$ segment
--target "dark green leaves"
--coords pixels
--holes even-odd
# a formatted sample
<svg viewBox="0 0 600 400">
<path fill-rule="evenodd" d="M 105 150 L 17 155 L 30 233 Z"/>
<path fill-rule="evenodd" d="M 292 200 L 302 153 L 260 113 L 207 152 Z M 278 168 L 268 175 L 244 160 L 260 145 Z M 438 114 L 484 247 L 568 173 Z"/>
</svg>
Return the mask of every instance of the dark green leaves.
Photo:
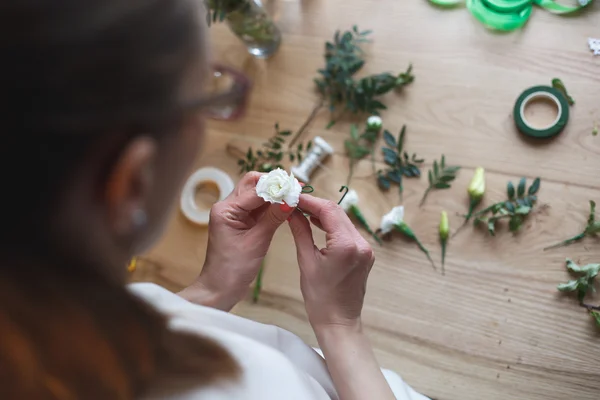
<svg viewBox="0 0 600 400">
<path fill-rule="evenodd" d="M 407 152 L 403 151 L 406 131 L 406 126 L 403 126 L 396 140 L 388 130 L 384 130 L 384 138 L 385 144 L 389 147 L 382 147 L 384 162 L 390 167 L 384 171 L 380 169 L 377 173 L 377 180 L 379 187 L 383 190 L 389 190 L 392 183 L 399 186 L 400 194 L 403 190 L 402 177 L 419 177 L 421 173 L 419 166 L 424 160 L 417 158 L 416 154 L 409 155 Z"/>
<path fill-rule="evenodd" d="M 284 150 L 286 140 L 291 135 L 291 131 L 287 130 L 281 131 L 277 122 L 275 125 L 275 135 L 267 140 L 259 150 L 255 151 L 250 147 L 246 153 L 245 158 L 239 159 L 237 163 L 240 168 L 240 173 L 252 171 L 267 172 L 277 168 L 284 168 L 282 164 L 284 157 L 287 156 L 290 162 L 301 162 L 304 156 L 304 152 L 310 150 L 312 146 L 311 140 L 305 145 L 302 143 L 298 144 L 294 150 Z"/>
<path fill-rule="evenodd" d="M 573 98 L 569 95 L 566 88 L 564 84 L 560 79 L 556 78 L 555 77 L 552 81 L 552 87 L 560 91 L 567 101 L 569 105 L 571 105 L 575 104 L 575 102 Z"/>
<path fill-rule="evenodd" d="M 451 187 L 450 182 L 455 180 L 457 172 L 460 170 L 461 166 L 447 166 L 445 162 L 445 156 L 442 154 L 440 162 L 434 161 L 433 165 L 433 169 L 428 171 L 428 177 L 429 185 L 424 194 L 420 203 L 420 207 L 423 205 L 429 193 L 432 189 L 447 189 Z"/>
<path fill-rule="evenodd" d="M 530 214 L 537 199 L 536 193 L 540 190 L 540 178 L 536 178 L 527 190 L 527 185 L 526 178 L 521 178 L 516 189 L 512 182 L 508 182 L 507 187 L 507 195 L 508 199 L 502 202 L 494 204 L 480 211 L 475 214 L 475 223 L 486 223 L 488 230 L 491 235 L 495 235 L 496 223 L 502 219 L 508 219 L 508 226 L 510 231 L 514 233 L 518 232 L 522 227 L 527 216 Z M 487 213 L 488 217 L 484 217 Z"/>
<path fill-rule="evenodd" d="M 329 110 L 333 113 L 340 108 L 353 114 L 366 113 L 373 115 L 378 115 L 380 111 L 388 108 L 377 97 L 411 83 L 414 79 L 411 66 L 406 72 L 396 75 L 386 72 L 370 75 L 357 80 L 353 76 L 361 70 L 365 63 L 364 56 L 359 44 L 369 41 L 367 37 L 372 31 L 360 31 L 355 25 L 351 31 L 342 32 L 336 31 L 333 41 L 325 43 L 325 67 L 318 70 L 319 77 L 314 80 L 318 90 L 327 102 Z M 327 127 L 331 127 L 336 122 L 334 118 Z"/>
</svg>

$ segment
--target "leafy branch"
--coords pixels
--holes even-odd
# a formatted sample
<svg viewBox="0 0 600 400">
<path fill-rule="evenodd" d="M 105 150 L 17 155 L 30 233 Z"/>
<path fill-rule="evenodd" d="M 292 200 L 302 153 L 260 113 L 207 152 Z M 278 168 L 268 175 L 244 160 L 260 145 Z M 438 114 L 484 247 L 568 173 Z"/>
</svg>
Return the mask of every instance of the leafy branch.
<svg viewBox="0 0 600 400">
<path fill-rule="evenodd" d="M 459 166 L 445 166 L 445 156 L 442 155 L 439 166 L 436 159 L 433 164 L 433 170 L 429 170 L 428 173 L 429 186 L 426 190 L 421 200 L 420 205 L 421 207 L 425 202 L 430 191 L 434 189 L 448 189 L 451 187 L 450 182 L 454 181 L 457 173 L 461 167 Z"/>
<path fill-rule="evenodd" d="M 502 219 L 509 219 L 509 230 L 514 233 L 520 230 L 526 218 L 530 213 L 537 199 L 536 193 L 540 190 L 540 178 L 536 178 L 529 188 L 526 191 L 526 178 L 522 178 L 519 182 L 516 192 L 513 183 L 508 181 L 507 188 L 508 200 L 494 204 L 474 214 L 476 215 L 475 223 L 486 223 L 491 236 L 495 236 L 496 222 Z M 485 217 L 483 215 L 491 213 L 491 216 Z"/>
<path fill-rule="evenodd" d="M 291 135 L 291 131 L 287 130 L 280 130 L 277 122 L 275 125 L 275 135 L 262 145 L 260 149 L 255 151 L 250 146 L 244 156 L 238 160 L 238 166 L 240 166 L 240 173 L 252 171 L 267 172 L 279 168 L 285 169 L 281 164 L 286 157 L 292 162 L 296 161 L 301 162 L 304 156 L 304 152 L 310 150 L 312 146 L 312 140 L 305 145 L 301 143 L 291 149 L 284 146 L 287 137 Z"/>
<path fill-rule="evenodd" d="M 353 175 L 355 164 L 366 156 L 370 154 L 372 155 L 373 169 L 374 167 L 374 154 L 375 142 L 377 141 L 379 134 L 379 129 L 376 130 L 367 128 L 362 134 L 359 134 L 358 126 L 356 124 L 352 124 L 350 128 L 350 138 L 345 140 L 344 143 L 349 160 L 349 173 L 347 179 L 347 185 L 349 185 Z"/>
<path fill-rule="evenodd" d="M 590 264 L 583 266 L 579 266 L 570 259 L 566 258 L 566 266 L 569 272 L 580 276 L 576 279 L 571 280 L 566 283 L 558 284 L 557 289 L 562 292 L 576 292 L 579 303 L 583 305 L 584 298 L 590 291 L 595 293 L 594 280 L 600 272 L 600 264 Z"/>
<path fill-rule="evenodd" d="M 380 170 L 377 173 L 377 179 L 379 187 L 383 190 L 389 190 L 392 183 L 398 184 L 400 193 L 403 193 L 403 177 L 411 178 L 414 177 L 420 177 L 421 173 L 419 166 L 425 161 L 422 159 L 418 159 L 415 152 L 410 157 L 408 152 L 404 151 L 404 143 L 406 131 L 406 126 L 404 125 L 401 130 L 397 139 L 387 130 L 384 130 L 384 141 L 388 147 L 383 147 L 382 150 L 384 157 L 384 162 L 391 167 L 384 171 Z"/>
<path fill-rule="evenodd" d="M 543 248 L 544 251 L 548 250 L 569 245 L 573 243 L 581 240 L 587 236 L 596 236 L 596 234 L 600 232 L 600 222 L 595 220 L 595 211 L 596 203 L 590 199 L 590 210 L 586 227 L 581 233 L 554 245 Z"/>
<path fill-rule="evenodd" d="M 364 54 L 359 45 L 369 41 L 367 37 L 373 31 L 360 31 L 356 25 L 351 30 L 343 32 L 336 31 L 332 42 L 326 42 L 324 58 L 326 64 L 324 68 L 318 70 L 320 77 L 314 79 L 317 89 L 327 102 L 332 117 L 328 127 L 332 126 L 335 122 L 333 115 L 337 110 L 341 109 L 341 113 L 347 111 L 354 114 L 367 113 L 374 115 L 387 108 L 383 103 L 375 98 L 379 96 L 409 84 L 414 80 L 411 65 L 405 72 L 395 75 L 387 72 L 370 75 L 357 80 L 353 77 L 365 65 Z"/>
</svg>

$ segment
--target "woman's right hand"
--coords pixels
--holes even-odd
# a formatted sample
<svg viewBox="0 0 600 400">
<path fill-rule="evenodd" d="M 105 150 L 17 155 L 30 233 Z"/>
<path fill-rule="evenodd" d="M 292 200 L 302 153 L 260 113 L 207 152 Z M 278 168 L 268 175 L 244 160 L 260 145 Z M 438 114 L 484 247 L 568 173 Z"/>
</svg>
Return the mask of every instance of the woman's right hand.
<svg viewBox="0 0 600 400">
<path fill-rule="evenodd" d="M 298 208 L 311 215 L 311 222 L 326 233 L 326 247 L 320 250 L 315 246 L 309 220 L 298 210 L 294 211 L 289 222 L 297 249 L 297 256 L 301 274 L 301 287 L 309 320 L 315 331 L 330 326 L 354 326 L 359 323 L 366 289 L 367 278 L 374 262 L 374 254 L 370 245 L 359 233 L 341 207 L 334 202 L 307 195 L 301 195 Z"/>
</svg>

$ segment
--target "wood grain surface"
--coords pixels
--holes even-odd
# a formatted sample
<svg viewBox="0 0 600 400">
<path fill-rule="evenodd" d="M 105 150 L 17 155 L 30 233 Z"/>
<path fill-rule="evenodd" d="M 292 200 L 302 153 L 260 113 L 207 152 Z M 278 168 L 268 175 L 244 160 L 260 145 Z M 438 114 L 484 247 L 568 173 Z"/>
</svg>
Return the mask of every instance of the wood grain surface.
<svg viewBox="0 0 600 400">
<path fill-rule="evenodd" d="M 540 204 L 548 206 L 531 216 L 521 232 L 514 236 L 503 227 L 495 238 L 470 226 L 449 242 L 445 276 L 435 273 L 415 245 L 395 236 L 381 248 L 366 235 L 375 248 L 377 260 L 369 281 L 364 320 L 381 364 L 398 372 L 419 391 L 437 400 L 530 400 L 600 400 L 600 336 L 591 319 L 574 299 L 556 292 L 556 284 L 569 278 L 564 266 L 565 256 L 584 263 L 600 261 L 600 241 L 590 238 L 566 248 L 543 252 L 542 247 L 579 232 L 586 223 L 589 199 L 600 200 L 600 137 L 591 136 L 594 122 L 600 122 L 600 57 L 593 57 L 587 46 L 587 37 L 600 37 L 600 5 L 597 1 L 585 14 L 561 18 L 536 7 L 526 29 L 508 34 L 491 34 L 463 8 L 447 10 L 434 7 L 424 0 L 292 0 L 267 3 L 283 33 L 283 45 L 274 58 L 264 61 L 253 59 L 224 25 L 210 28 L 214 59 L 243 69 L 255 82 L 247 118 L 237 123 L 211 123 L 196 166 L 217 166 L 238 179 L 236 160 L 226 152 L 227 143 L 245 149 L 271 136 L 276 120 L 282 128 L 298 129 L 318 100 L 312 81 L 316 70 L 323 65 L 322 47 L 337 29 L 347 29 L 357 23 L 361 29 L 374 29 L 373 43 L 366 46 L 367 62 L 364 72 L 401 71 L 412 61 L 416 80 L 401 93 L 384 97 L 390 109 L 383 114 L 385 127 L 396 132 L 407 123 L 407 148 L 426 158 L 425 170 L 444 152 L 449 163 L 464 166 L 451 190 L 432 192 L 423 208 L 417 208 L 427 179 L 406 180 L 404 197 L 407 219 L 439 265 L 440 253 L 437 229 L 441 209 L 449 211 L 451 227 L 457 229 L 467 205 L 466 187 L 476 166 L 484 166 L 487 172 L 486 205 L 504 199 L 507 180 L 541 177 Z M 263 294 L 258 304 L 240 303 L 233 312 L 252 319 L 281 326 L 299 335 L 313 346 L 317 344 L 306 317 L 299 288 L 299 274 L 289 227 L 280 228 L 268 254 Z M 132 279 L 154 281 L 174 290 L 189 284 L 202 268 L 207 240 L 207 229 L 191 224 L 176 210 L 166 235 L 140 266 Z M 576 101 L 565 133 L 550 142 L 527 141 L 515 131 L 511 110 L 518 95 L 529 86 L 548 84 L 552 78 L 560 76 Z M 303 139 L 320 135 L 333 145 L 336 153 L 312 177 L 316 195 L 337 200 L 339 186 L 345 183 L 348 165 L 342 142 L 348 137 L 350 119 L 325 130 L 329 115 L 324 110 L 309 127 Z M 400 201 L 397 191 L 383 193 L 377 188 L 368 159 L 359 164 L 352 185 L 360 194 L 362 211 L 372 226 L 378 226 L 381 216 Z"/>
</svg>

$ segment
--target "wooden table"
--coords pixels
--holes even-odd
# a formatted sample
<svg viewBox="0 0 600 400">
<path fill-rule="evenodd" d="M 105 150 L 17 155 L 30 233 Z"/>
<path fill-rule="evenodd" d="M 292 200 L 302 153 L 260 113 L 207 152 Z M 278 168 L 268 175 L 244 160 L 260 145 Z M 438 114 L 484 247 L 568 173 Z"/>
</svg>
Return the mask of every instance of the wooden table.
<svg viewBox="0 0 600 400">
<path fill-rule="evenodd" d="M 384 98 L 390 109 L 383 114 L 385 126 L 396 133 L 404 123 L 408 126 L 406 147 L 426 159 L 425 170 L 444 152 L 448 162 L 464 166 L 451 190 L 432 192 L 424 208 L 417 207 L 427 179 L 406 181 L 404 199 L 408 221 L 439 263 L 438 224 L 441 209 L 448 211 L 452 228 L 458 227 L 467 204 L 466 187 L 476 166 L 484 166 L 487 172 L 486 205 L 504 199 L 507 180 L 541 177 L 540 203 L 550 207 L 530 217 L 520 234 L 512 235 L 503 227 L 495 238 L 483 231 L 469 227 L 449 243 L 445 277 L 435 273 L 415 245 L 398 237 L 380 247 L 374 244 L 377 259 L 370 281 L 363 317 L 382 365 L 395 370 L 416 389 L 438 400 L 573 399 L 600 399 L 600 336 L 591 319 L 575 300 L 556 292 L 556 284 L 568 279 L 563 260 L 568 256 L 583 263 L 600 261 L 598 241 L 590 238 L 571 247 L 543 252 L 543 247 L 582 230 L 588 215 L 588 199 L 600 200 L 600 137 L 592 136 L 594 121 L 600 122 L 600 57 L 593 57 L 587 47 L 587 37 L 600 36 L 600 3 L 578 17 L 558 17 L 536 8 L 526 29 L 508 34 L 491 34 L 463 8 L 448 10 L 434 8 L 427 1 L 361 0 L 286 0 L 269 5 L 284 35 L 282 47 L 274 58 L 264 62 L 251 58 L 224 25 L 211 28 L 215 59 L 242 68 L 255 82 L 248 116 L 238 123 L 211 123 L 196 166 L 217 166 L 238 179 L 236 160 L 226 153 L 226 144 L 233 143 L 244 149 L 271 136 L 276 120 L 282 128 L 298 129 L 318 100 L 312 81 L 322 64 L 323 45 L 337 29 L 348 29 L 354 24 L 374 30 L 373 43 L 368 45 L 365 72 L 402 71 L 412 61 L 416 80 L 399 95 L 391 94 Z M 299 275 L 289 228 L 283 226 L 272 243 L 260 303 L 242 302 L 233 312 L 249 318 L 281 326 L 299 335 L 313 346 L 316 342 L 306 318 L 298 283 Z M 152 280 L 175 290 L 190 283 L 202 267 L 207 239 L 207 229 L 190 224 L 176 211 L 167 233 L 135 274 L 134 280 Z M 527 87 L 549 83 L 553 77 L 561 77 L 576 100 L 566 132 L 552 141 L 540 144 L 526 140 L 515 131 L 511 110 L 517 97 Z M 305 138 L 320 135 L 335 146 L 335 153 L 315 175 L 312 183 L 318 196 L 337 200 L 339 186 L 345 182 L 348 163 L 342 143 L 349 133 L 349 120 L 325 130 L 329 115 L 324 110 L 310 126 Z M 381 216 L 400 201 L 396 190 L 384 194 L 378 189 L 368 160 L 360 162 L 353 185 L 361 197 L 361 207 L 371 225 L 377 227 Z"/>
</svg>

